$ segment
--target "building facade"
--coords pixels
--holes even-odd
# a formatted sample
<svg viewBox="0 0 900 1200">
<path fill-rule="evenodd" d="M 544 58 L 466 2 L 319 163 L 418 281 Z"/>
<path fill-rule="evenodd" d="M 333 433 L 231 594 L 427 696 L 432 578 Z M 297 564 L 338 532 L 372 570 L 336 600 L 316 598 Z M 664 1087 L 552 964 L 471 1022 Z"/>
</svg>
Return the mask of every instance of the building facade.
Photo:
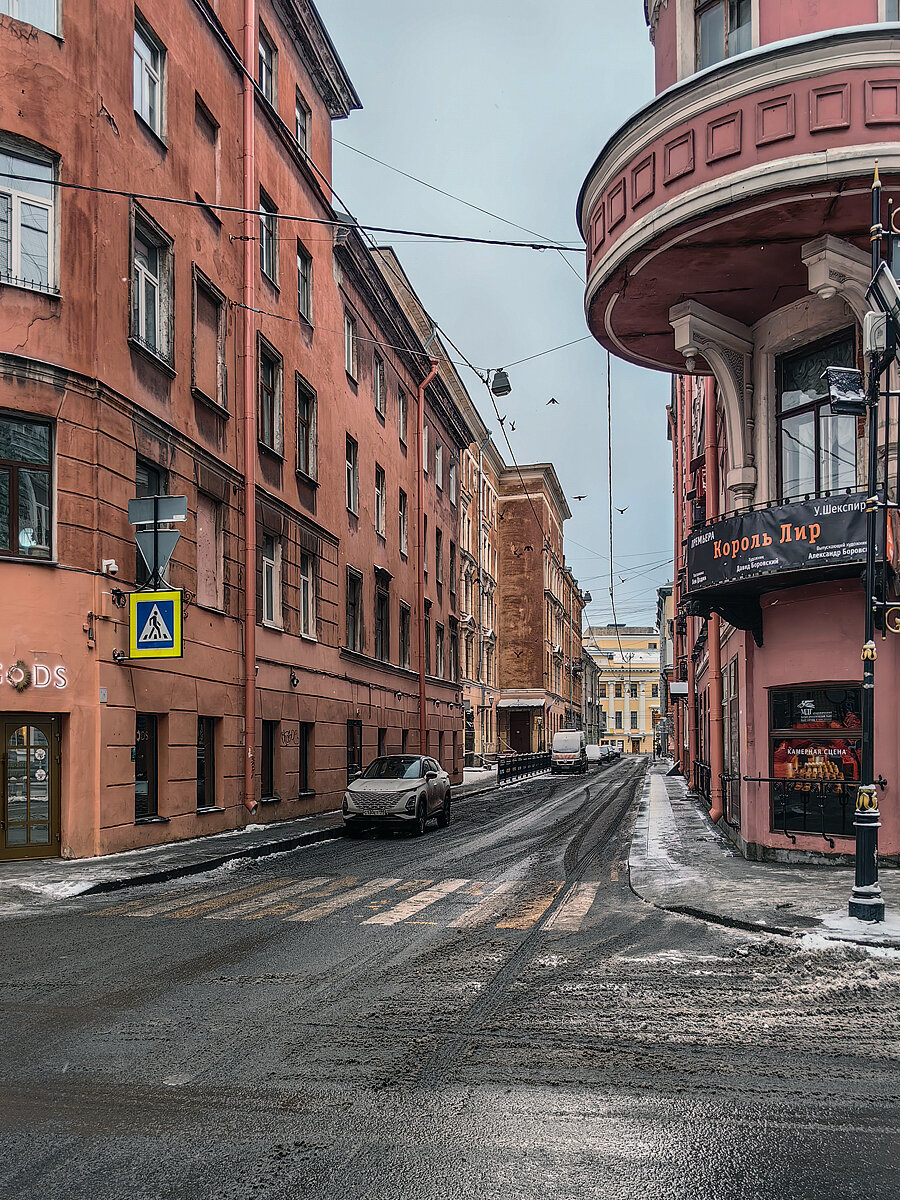
<svg viewBox="0 0 900 1200">
<path fill-rule="evenodd" d="M 898 198 L 900 94 L 896 68 L 897 0 L 712 1 L 648 0 L 645 10 L 655 50 L 658 95 L 614 134 L 582 187 L 578 213 L 588 252 L 586 307 L 591 332 L 615 354 L 674 375 L 668 419 L 675 487 L 674 667 L 675 751 L 683 769 L 737 845 L 751 857 L 853 854 L 855 786 L 859 779 L 864 598 L 861 583 L 867 455 L 865 423 L 832 409 L 823 374 L 826 366 L 861 367 L 865 293 L 872 274 L 870 236 L 875 159 L 880 165 L 884 200 Z M 891 633 L 878 641 L 875 692 L 875 769 L 882 777 L 880 851 L 900 853 L 900 820 L 896 802 L 900 757 L 895 718 L 900 646 Z M 895 497 L 896 427 L 882 419 L 878 451 L 882 487 Z"/>
<path fill-rule="evenodd" d="M 499 751 L 523 753 L 549 749 L 553 734 L 561 729 L 580 727 L 582 720 L 582 616 L 585 598 L 565 561 L 563 549 L 563 524 L 571 515 L 552 464 L 542 464 L 505 469 L 500 480 L 499 503 L 500 552 L 499 573 Z"/>
<path fill-rule="evenodd" d="M 674 654 L 675 620 L 674 589 L 672 584 L 666 584 L 657 590 L 657 631 L 659 635 L 660 669 L 660 683 L 659 687 L 660 709 L 656 742 L 657 753 L 664 757 L 670 756 L 674 742 L 674 704 L 676 697 L 672 689 L 674 678 Z"/>
<path fill-rule="evenodd" d="M 463 709 L 456 672 L 459 495 L 453 471 L 473 436 L 446 381 L 431 375 L 429 351 L 360 232 L 331 204 L 331 125 L 360 103 L 314 8 L 302 0 L 260 0 L 256 26 L 245 30 L 240 3 L 146 3 L 126 14 L 106 0 L 66 0 L 61 5 L 20 5 L 0 22 L 7 86 L 0 97 L 0 203 L 8 216 L 0 240 L 0 589 L 2 597 L 0 747 L 4 760 L 0 857 L 97 854 L 229 829 L 247 819 L 269 820 L 337 807 L 350 771 L 381 751 L 418 750 L 423 713 L 428 751 L 459 780 L 463 758 Z M 161 494 L 187 497 L 187 511 L 167 578 L 185 597 L 184 658 L 141 663 L 128 658 L 127 594 L 147 581 L 127 516 L 130 498 Z"/>
<path fill-rule="evenodd" d="M 585 648 L 598 667 L 600 707 L 605 715 L 606 730 L 602 738 L 603 744 L 615 744 L 625 753 L 653 753 L 657 721 L 660 714 L 660 665 L 659 636 L 654 628 L 621 625 L 587 626 L 584 635 Z"/>
<path fill-rule="evenodd" d="M 606 715 L 601 702 L 600 681 L 600 667 L 585 645 L 582 649 L 582 724 L 587 744 L 599 744 L 601 739 L 606 733 Z"/>
</svg>

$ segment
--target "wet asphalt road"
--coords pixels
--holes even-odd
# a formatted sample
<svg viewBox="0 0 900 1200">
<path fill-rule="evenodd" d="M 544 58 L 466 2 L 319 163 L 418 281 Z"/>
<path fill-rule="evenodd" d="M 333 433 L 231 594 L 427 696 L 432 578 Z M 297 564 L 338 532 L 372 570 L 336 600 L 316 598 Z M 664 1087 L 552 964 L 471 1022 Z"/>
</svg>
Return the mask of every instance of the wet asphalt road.
<svg viewBox="0 0 900 1200">
<path fill-rule="evenodd" d="M 627 876 L 628 834 L 646 762 L 628 758 L 584 779 L 541 778 L 456 806 L 452 828 L 422 837 L 339 838 L 308 848 L 183 882 L 70 901 L 0 922 L 3 1071 L 0 1080 L 0 1196 L 23 1198 L 295 1197 L 388 1200 L 485 1197 L 747 1200 L 758 1197 L 869 1200 L 900 1196 L 900 960 L 758 937 L 658 911 L 632 895 Z"/>
</svg>

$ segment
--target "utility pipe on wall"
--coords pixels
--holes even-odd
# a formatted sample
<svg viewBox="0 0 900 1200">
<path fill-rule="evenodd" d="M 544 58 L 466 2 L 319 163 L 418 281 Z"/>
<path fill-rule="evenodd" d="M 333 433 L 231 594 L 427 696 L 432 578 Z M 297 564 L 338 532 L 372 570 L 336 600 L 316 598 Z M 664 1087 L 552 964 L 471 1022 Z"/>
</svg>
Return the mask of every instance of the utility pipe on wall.
<svg viewBox="0 0 900 1200">
<path fill-rule="evenodd" d="M 715 823 L 723 817 L 723 799 L 721 773 L 724 769 L 724 745 L 723 694 L 721 668 L 721 647 L 720 642 L 721 620 L 718 614 L 711 614 L 708 628 L 710 759 L 710 819 Z M 704 380 L 705 428 L 705 458 L 707 519 L 716 519 L 719 515 L 719 494 L 716 391 L 714 379 L 708 377 Z"/>
<path fill-rule="evenodd" d="M 693 655 L 696 628 L 694 618 L 689 616 L 686 620 L 685 646 L 687 658 L 688 689 L 686 711 L 687 748 L 686 757 L 688 778 L 693 780 L 693 774 L 698 755 L 697 748 L 697 708 L 696 667 Z M 682 377 L 682 489 L 686 491 L 693 438 L 693 380 L 688 377 Z M 692 522 L 683 506 L 682 519 L 682 563 L 684 564 L 684 540 L 690 531 Z"/>
<path fill-rule="evenodd" d="M 256 461 L 257 450 L 255 366 L 255 244 L 252 210 L 258 208 L 255 196 L 255 116 L 254 71 L 257 49 L 256 18 L 256 0 L 244 0 L 242 113 L 243 117 L 242 175 L 243 205 L 243 279 L 242 283 L 243 365 L 244 561 L 244 806 L 252 815 L 258 808 L 255 790 L 256 687 Z"/>
<path fill-rule="evenodd" d="M 673 447 L 675 567 L 674 578 L 674 609 L 676 616 L 676 627 L 674 654 L 676 672 L 686 651 L 685 635 L 679 631 L 679 622 L 678 618 L 681 601 L 681 571 L 683 563 L 683 531 L 684 457 L 683 453 L 684 437 L 684 378 L 677 375 L 674 380 L 673 402 L 674 406 L 672 435 Z M 686 718 L 686 705 L 675 706 L 675 723 L 673 756 L 679 764 L 683 773 L 687 775 L 688 770 L 684 755 L 684 734 Z"/>
<path fill-rule="evenodd" d="M 418 386 L 417 391 L 417 530 L 418 555 L 417 588 L 418 622 L 417 629 L 419 690 L 419 755 L 427 755 L 426 731 L 425 688 L 425 563 L 424 512 L 424 394 L 427 386 L 436 376 L 439 366 L 437 359 L 430 359 L 431 368 L 428 374 Z"/>
</svg>

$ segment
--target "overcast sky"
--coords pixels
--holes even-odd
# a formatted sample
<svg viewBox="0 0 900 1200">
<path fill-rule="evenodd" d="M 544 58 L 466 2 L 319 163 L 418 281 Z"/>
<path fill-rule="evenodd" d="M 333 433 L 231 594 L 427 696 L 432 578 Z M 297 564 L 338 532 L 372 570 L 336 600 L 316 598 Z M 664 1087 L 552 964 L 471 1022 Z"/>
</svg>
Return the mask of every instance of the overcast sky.
<svg viewBox="0 0 900 1200">
<path fill-rule="evenodd" d="M 363 103 L 363 110 L 334 125 L 334 137 L 434 186 L 556 241 L 580 245 L 574 209 L 581 183 L 608 138 L 630 114 L 653 98 L 652 54 L 640 0 L 458 0 L 433 6 L 414 0 L 317 0 L 317 6 Z M 427 243 L 390 237 L 427 309 L 473 363 L 484 368 L 504 366 L 588 334 L 583 311 L 584 256 L 551 252 Z M 513 392 L 498 403 L 518 462 L 553 461 L 574 516 L 566 525 L 566 558 L 593 601 L 586 613 L 594 623 L 611 620 L 609 593 L 605 351 L 591 339 L 508 369 Z M 615 511 L 616 614 L 628 623 L 655 623 L 656 586 L 672 577 L 671 458 L 664 428 L 669 376 L 632 367 L 613 359 L 613 479 Z M 333 187 L 355 217 L 367 224 L 515 239 L 529 236 L 335 144 Z M 509 456 L 483 385 L 465 368 L 462 377 L 506 460 Z"/>
</svg>

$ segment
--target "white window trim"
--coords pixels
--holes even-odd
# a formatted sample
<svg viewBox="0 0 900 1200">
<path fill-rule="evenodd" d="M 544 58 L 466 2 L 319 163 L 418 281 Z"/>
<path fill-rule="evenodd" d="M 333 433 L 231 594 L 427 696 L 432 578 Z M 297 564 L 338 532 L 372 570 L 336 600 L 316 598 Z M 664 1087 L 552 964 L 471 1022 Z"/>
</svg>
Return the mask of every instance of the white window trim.
<svg viewBox="0 0 900 1200">
<path fill-rule="evenodd" d="M 408 558 L 408 547 L 409 503 L 407 494 L 401 489 L 398 499 L 399 543 L 400 553 Z"/>
<path fill-rule="evenodd" d="M 359 456 L 358 443 L 347 435 L 348 440 L 353 444 L 352 460 L 350 454 L 345 455 L 345 468 L 346 476 L 345 480 L 346 506 L 351 513 L 358 516 L 359 508 Z"/>
<path fill-rule="evenodd" d="M 59 15 L 59 5 L 58 0 L 53 5 L 53 28 L 47 28 L 46 26 L 38 25 L 27 17 L 20 15 L 19 10 L 23 0 L 10 0 L 10 11 L 8 15 L 13 19 L 23 24 L 27 24 L 33 28 L 38 29 L 55 37 L 60 37 L 59 30 L 60 26 Z"/>
<path fill-rule="evenodd" d="M 313 641 L 317 640 L 317 607 L 316 584 L 316 569 L 315 556 L 310 552 L 301 550 L 299 571 L 300 581 L 300 632 L 303 637 Z M 307 597 L 305 603 L 303 596 L 303 585 L 307 585 Z M 308 563 L 308 572 L 304 572 L 303 565 L 304 557 Z"/>
<path fill-rule="evenodd" d="M 260 240 L 259 245 L 259 266 L 261 275 L 277 287 L 279 274 L 278 231 L 278 208 L 264 190 L 260 188 L 259 215 Z M 267 270 L 264 264 L 263 245 L 264 247 L 263 231 L 264 227 L 268 228 L 268 222 L 271 222 L 271 235 L 272 271 Z"/>
<path fill-rule="evenodd" d="M 297 472 L 309 479 L 317 480 L 317 394 L 315 389 L 297 372 L 295 376 L 295 420 L 301 392 L 307 396 L 310 402 L 309 439 L 309 457 L 308 470 L 303 470 L 299 464 L 299 437 L 296 438 L 297 459 L 295 466 Z"/>
<path fill-rule="evenodd" d="M 422 468 L 424 474 L 428 475 L 429 443 L 429 427 L 423 424 Z"/>
<path fill-rule="evenodd" d="M 299 151 L 303 154 L 308 156 L 311 118 L 311 111 L 298 86 L 295 90 L 295 140 Z M 303 128 L 303 139 L 302 144 L 299 135 L 301 124 Z"/>
<path fill-rule="evenodd" d="M 386 417 L 386 381 L 384 361 L 376 352 L 374 356 L 373 379 L 373 391 L 375 412 L 382 418 Z"/>
<path fill-rule="evenodd" d="M 140 13 L 135 10 L 134 29 L 135 39 L 139 36 L 159 57 L 159 69 L 155 70 L 139 52 L 136 43 L 133 47 L 133 57 L 141 62 L 141 96 L 133 95 L 133 103 L 134 111 L 147 128 L 164 142 L 166 134 L 166 106 L 165 93 L 167 53 L 165 47 L 153 30 Z M 146 97 L 145 86 L 148 78 L 156 84 L 157 94 L 157 105 L 156 124 L 144 110 Z"/>
<path fill-rule="evenodd" d="M 386 516 L 386 476 L 383 468 L 376 464 L 375 471 L 375 498 L 374 517 L 375 531 L 380 537 L 385 538 Z"/>
<path fill-rule="evenodd" d="M 455 462 L 451 462 L 449 470 L 449 477 L 448 481 L 449 489 L 449 496 L 451 504 L 456 505 L 458 492 L 457 475 L 457 468 Z"/>
<path fill-rule="evenodd" d="M 284 362 L 280 354 L 263 336 L 258 334 L 257 356 L 257 443 L 268 452 L 281 456 L 284 448 L 283 389 Z M 261 434 L 261 401 L 262 363 L 264 355 L 274 361 L 276 366 L 273 423 L 274 444 L 263 442 Z"/>
<path fill-rule="evenodd" d="M 173 244 L 171 238 L 144 211 L 132 207 L 130 289 L 130 339 L 135 346 L 172 370 L 174 358 L 174 277 Z M 134 292 L 136 275 L 143 283 L 145 277 L 152 278 L 136 260 L 136 240 L 139 235 L 143 241 L 155 246 L 159 256 L 159 275 L 157 281 L 157 346 L 151 345 L 134 324 Z M 145 321 L 144 306 L 144 291 L 142 286 L 138 295 L 139 322 Z"/>
<path fill-rule="evenodd" d="M 443 448 L 441 444 L 436 441 L 434 452 L 434 463 L 435 485 L 438 490 L 443 490 Z"/>
<path fill-rule="evenodd" d="M 348 376 L 355 382 L 358 375 L 358 339 L 356 318 L 349 312 L 345 310 L 344 315 L 345 357 L 345 369 Z"/>
<path fill-rule="evenodd" d="M 268 628 L 279 629 L 283 628 L 282 607 L 282 582 L 281 578 L 282 558 L 282 548 L 280 538 L 268 535 L 273 537 L 274 549 L 274 558 L 267 557 L 264 547 L 261 552 L 262 562 L 262 604 L 261 623 Z M 271 581 L 272 601 L 272 619 L 267 618 L 266 611 L 267 581 Z"/>
<path fill-rule="evenodd" d="M 271 70 L 270 68 L 271 94 L 263 86 L 261 79 L 257 78 L 256 82 L 263 97 L 273 107 L 277 106 L 278 53 L 277 46 L 262 21 L 260 20 L 258 33 L 257 66 L 258 73 L 261 59 L 260 48 L 265 44 L 270 52 Z"/>
<path fill-rule="evenodd" d="M 29 151 L 0 138 L 0 149 L 13 158 L 19 158 L 23 166 L 22 174 L 34 174 L 26 169 L 29 161 L 49 167 L 51 172 L 50 199 L 35 196 L 15 186 L 15 180 L 0 186 L 0 196 L 9 197 L 10 207 L 9 275 L 0 275 L 0 282 L 10 286 L 47 293 L 56 293 L 58 289 L 58 242 L 56 224 L 55 190 L 53 185 L 57 177 L 56 160 L 50 156 Z M 47 213 L 48 241 L 47 285 L 25 280 L 22 274 L 21 249 L 21 209 L 23 204 L 42 209 Z"/>
<path fill-rule="evenodd" d="M 298 293 L 298 312 L 309 324 L 313 325 L 313 285 L 314 273 L 312 256 L 298 238 L 297 243 Z M 305 264 L 307 281 L 307 300 L 305 308 L 302 302 L 301 281 L 302 277 L 301 268 L 301 263 Z"/>
<path fill-rule="evenodd" d="M 399 441 L 405 446 L 407 445 L 408 427 L 408 394 L 401 384 L 398 391 L 398 433 Z"/>
</svg>

